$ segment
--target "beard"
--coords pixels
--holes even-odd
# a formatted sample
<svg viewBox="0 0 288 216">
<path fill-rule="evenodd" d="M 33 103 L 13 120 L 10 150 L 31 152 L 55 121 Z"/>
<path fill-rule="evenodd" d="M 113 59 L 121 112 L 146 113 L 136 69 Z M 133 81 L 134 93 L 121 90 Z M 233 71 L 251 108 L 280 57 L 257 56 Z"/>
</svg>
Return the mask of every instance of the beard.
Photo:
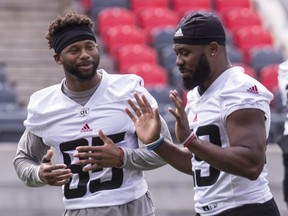
<svg viewBox="0 0 288 216">
<path fill-rule="evenodd" d="M 185 89 L 190 90 L 191 90 L 197 86 L 200 86 L 200 88 L 203 88 L 202 83 L 207 80 L 211 73 L 211 69 L 206 57 L 203 53 L 200 57 L 199 62 L 192 74 L 190 76 L 183 78 L 183 85 Z"/>
<path fill-rule="evenodd" d="M 99 64 L 99 58 L 95 61 L 91 62 L 93 66 L 91 72 L 85 74 L 83 73 L 78 69 L 79 65 L 74 66 L 63 63 L 63 67 L 66 72 L 74 76 L 79 80 L 82 81 L 86 81 L 91 79 L 96 75 L 98 66 Z"/>
</svg>

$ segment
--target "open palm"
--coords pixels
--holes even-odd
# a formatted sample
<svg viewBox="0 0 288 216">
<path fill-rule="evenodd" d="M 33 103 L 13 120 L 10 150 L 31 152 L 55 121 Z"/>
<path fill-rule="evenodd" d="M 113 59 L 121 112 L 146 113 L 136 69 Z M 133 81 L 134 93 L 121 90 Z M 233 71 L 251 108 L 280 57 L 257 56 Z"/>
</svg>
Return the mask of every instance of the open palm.
<svg viewBox="0 0 288 216">
<path fill-rule="evenodd" d="M 149 102 L 145 96 L 143 94 L 141 97 L 136 93 L 135 92 L 134 96 L 138 104 L 134 103 L 130 98 L 128 101 L 129 104 L 134 111 L 134 113 L 132 113 L 127 107 L 125 110 L 134 123 L 136 128 L 136 130 L 138 137 L 144 144 L 148 144 L 157 140 L 160 136 L 161 124 L 160 117 L 158 112 L 158 108 L 153 110 Z"/>
</svg>

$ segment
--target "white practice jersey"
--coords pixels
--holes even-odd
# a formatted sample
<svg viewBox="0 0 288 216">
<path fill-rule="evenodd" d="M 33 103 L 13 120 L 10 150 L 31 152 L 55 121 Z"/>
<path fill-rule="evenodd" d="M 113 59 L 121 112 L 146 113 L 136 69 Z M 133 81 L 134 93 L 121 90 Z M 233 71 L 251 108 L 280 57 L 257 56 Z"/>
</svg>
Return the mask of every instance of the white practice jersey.
<svg viewBox="0 0 288 216">
<path fill-rule="evenodd" d="M 186 110 L 190 126 L 200 139 L 208 141 L 225 149 L 230 146 L 226 129 L 225 124 L 227 117 L 233 112 L 240 109 L 251 108 L 259 109 L 265 112 L 266 122 L 266 136 L 268 137 L 271 119 L 270 118 L 270 111 L 269 102 L 273 99 L 273 95 L 261 84 L 257 81 L 244 73 L 244 69 L 240 67 L 232 67 L 224 72 L 205 92 L 201 97 L 196 87 L 187 94 L 187 103 Z M 193 154 L 192 161 L 192 165 L 195 193 L 195 210 L 202 215 L 209 216 L 217 214 L 224 211 L 224 210 L 251 203 L 264 203 L 272 198 L 266 177 L 267 175 L 267 170 L 265 165 L 261 174 L 257 180 L 252 181 L 242 177 L 223 172 L 211 166 Z"/>
<path fill-rule="evenodd" d="M 283 106 L 286 107 L 288 106 L 288 101 L 287 103 L 288 95 L 288 60 L 279 65 L 278 74 L 278 83 L 281 96 Z M 288 135 L 288 122 L 286 119 L 284 127 L 284 135 Z M 288 115 L 287 116 L 288 118 Z"/>
<path fill-rule="evenodd" d="M 99 70 L 102 75 L 102 79 L 98 88 L 85 106 L 80 105 L 69 98 L 62 92 L 61 88 L 62 84 L 55 85 L 44 89 L 37 92 L 32 95 L 28 106 L 28 115 L 27 119 L 24 123 L 28 131 L 43 139 L 44 144 L 55 148 L 61 163 L 65 163 L 73 171 L 73 176 L 70 182 L 63 187 L 64 201 L 65 209 L 75 209 L 99 207 L 114 205 L 121 205 L 142 197 L 147 191 L 147 184 L 143 177 L 143 172 L 138 170 L 125 169 L 119 168 L 105 168 L 89 172 L 83 172 L 81 166 L 74 164 L 78 159 L 73 156 L 77 146 L 93 145 L 91 146 L 103 145 L 102 140 L 98 136 L 98 132 L 101 128 L 107 137 L 112 139 L 117 146 L 133 149 L 139 148 L 138 141 L 135 135 L 135 129 L 134 124 L 124 109 L 129 106 L 127 102 L 128 98 L 134 99 L 133 93 L 145 94 L 153 107 L 157 107 L 157 102 L 147 91 L 143 86 L 143 80 L 139 77 L 135 75 L 126 75 L 108 74 L 103 70 Z"/>
<path fill-rule="evenodd" d="M 278 81 L 279 89 L 281 94 L 281 98 L 283 103 L 283 106 L 287 106 L 288 102 L 287 104 L 288 87 L 288 60 L 279 65 L 278 74 Z"/>
</svg>

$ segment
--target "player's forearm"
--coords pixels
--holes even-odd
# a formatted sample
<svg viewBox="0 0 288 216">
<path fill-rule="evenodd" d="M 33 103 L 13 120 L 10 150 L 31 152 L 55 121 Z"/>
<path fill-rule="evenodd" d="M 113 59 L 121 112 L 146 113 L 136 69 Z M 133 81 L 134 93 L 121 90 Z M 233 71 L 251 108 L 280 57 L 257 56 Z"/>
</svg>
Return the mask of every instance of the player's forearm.
<svg viewBox="0 0 288 216">
<path fill-rule="evenodd" d="M 188 174 L 188 175 L 192 175 L 192 161 L 191 163 L 192 156 L 191 152 L 189 150 L 175 144 L 166 139 L 165 139 L 164 143 L 163 143 L 154 151 L 162 158 L 173 167 L 181 172 Z"/>
<path fill-rule="evenodd" d="M 149 170 L 153 169 L 158 168 L 166 164 L 167 164 L 161 157 L 154 152 L 153 151 L 149 151 L 146 147 L 140 147 L 142 148 L 135 149 L 123 148 L 124 154 L 125 155 L 123 168 L 137 170 Z"/>
<path fill-rule="evenodd" d="M 223 148 L 202 140 L 196 140 L 193 144 L 187 147 L 199 158 L 205 161 L 215 168 L 222 171 L 236 175 L 244 177 L 251 180 L 254 180 L 258 178 L 263 168 L 265 160 L 265 146 L 262 150 L 254 151 L 246 147 L 240 146 L 236 146 L 227 148 Z"/>
<path fill-rule="evenodd" d="M 38 176 L 38 173 L 40 165 L 42 158 L 45 154 L 49 147 L 47 146 L 43 143 L 41 138 L 33 134 L 26 130 L 25 131 L 19 140 L 18 147 L 16 152 L 16 156 L 13 163 L 14 165 L 15 170 L 19 178 L 27 185 L 33 187 L 43 186 L 44 185 L 40 180 Z"/>
<path fill-rule="evenodd" d="M 34 187 L 38 187 L 46 185 L 45 183 L 41 182 L 38 176 L 38 173 L 40 165 L 35 162 L 29 161 L 24 159 L 18 158 L 19 159 L 15 159 L 13 164 L 14 164 L 15 169 L 18 176 L 27 186 Z"/>
<path fill-rule="evenodd" d="M 123 148 L 124 154 L 124 163 L 123 168 L 138 170 L 148 170 L 155 169 L 167 164 L 160 156 L 153 151 L 147 150 L 147 148 L 143 146 L 137 149 L 131 149 Z M 160 115 L 161 123 L 161 133 L 165 139 L 172 141 L 172 138 L 168 127 L 164 119 Z M 138 139 L 140 146 L 144 144 L 139 140 Z"/>
</svg>

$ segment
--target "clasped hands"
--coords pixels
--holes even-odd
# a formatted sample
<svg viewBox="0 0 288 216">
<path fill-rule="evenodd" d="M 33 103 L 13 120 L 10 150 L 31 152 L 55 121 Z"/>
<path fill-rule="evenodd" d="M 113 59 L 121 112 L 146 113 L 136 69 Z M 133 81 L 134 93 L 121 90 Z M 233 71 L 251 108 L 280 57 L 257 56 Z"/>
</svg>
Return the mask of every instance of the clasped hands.
<svg viewBox="0 0 288 216">
<path fill-rule="evenodd" d="M 160 138 L 161 124 L 160 117 L 157 108 L 153 110 L 147 98 L 143 95 L 139 96 L 136 92 L 134 96 L 136 100 L 137 104 L 131 99 L 128 100 L 128 103 L 134 112 L 133 114 L 128 108 L 124 109 L 134 123 L 138 137 L 144 144 L 148 144 Z M 73 156 L 80 159 L 74 164 L 83 166 L 83 171 L 86 172 L 96 170 L 105 167 L 117 167 L 119 166 L 121 151 L 114 142 L 105 135 L 102 130 L 99 130 L 99 136 L 105 145 L 101 146 L 79 146 L 76 148 L 77 152 Z M 41 164 L 39 171 L 39 177 L 41 181 L 50 185 L 59 186 L 63 185 L 69 182 L 72 176 L 71 169 L 67 168 L 67 164 L 52 164 L 51 161 L 53 154 L 52 150 L 48 150 L 47 154 L 43 157 L 45 161 Z M 176 137 L 179 143 L 183 142 L 188 137 L 190 133 L 188 121 L 181 98 L 176 90 L 171 90 L 169 96 L 169 97 L 175 106 L 175 110 L 170 107 L 169 110 L 176 120 L 175 129 Z"/>
<path fill-rule="evenodd" d="M 81 171 L 86 172 L 92 171 L 106 167 L 119 167 L 121 152 L 117 145 L 115 145 L 113 141 L 106 136 L 105 135 L 102 130 L 99 130 L 99 137 L 103 140 L 104 145 L 100 146 L 78 146 L 73 156 L 80 159 L 74 163 L 83 167 Z M 65 164 L 52 164 L 51 161 L 53 154 L 53 150 L 48 150 L 40 166 L 39 172 L 38 174 L 41 181 L 47 184 L 54 186 L 59 186 L 64 185 L 68 183 L 72 176 L 72 172 L 70 168 Z"/>
</svg>

